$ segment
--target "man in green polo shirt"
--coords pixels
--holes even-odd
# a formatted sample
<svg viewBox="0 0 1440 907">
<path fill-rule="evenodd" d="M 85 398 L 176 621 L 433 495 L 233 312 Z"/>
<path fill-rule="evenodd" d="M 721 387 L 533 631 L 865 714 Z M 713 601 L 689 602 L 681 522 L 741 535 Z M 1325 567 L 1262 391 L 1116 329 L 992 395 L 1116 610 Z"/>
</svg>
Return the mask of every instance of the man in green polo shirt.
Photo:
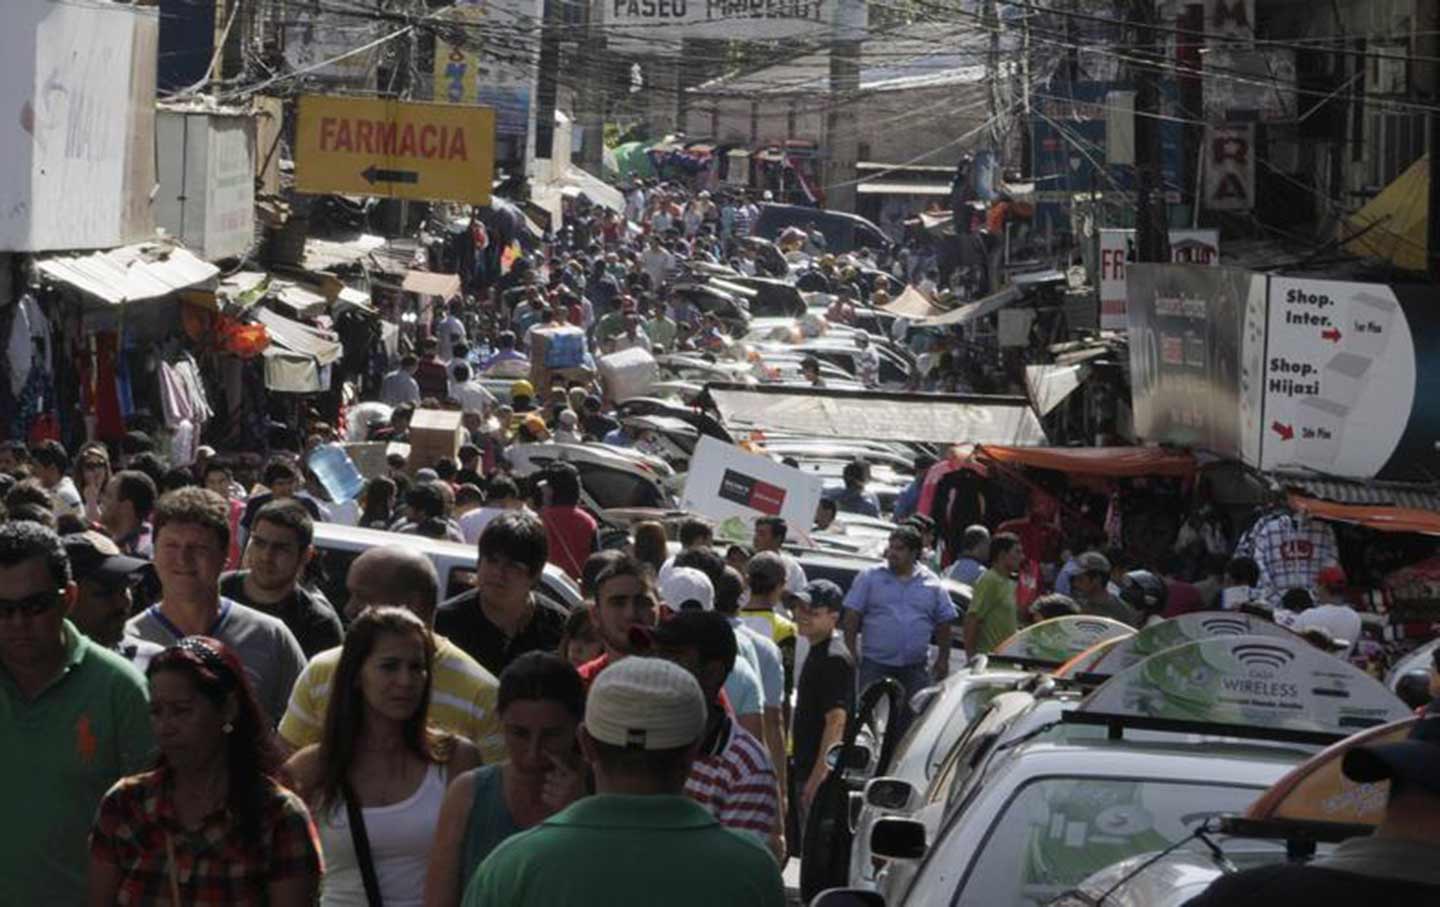
<svg viewBox="0 0 1440 907">
<path fill-rule="evenodd" d="M 973 586 L 971 601 L 963 623 L 964 644 L 967 655 L 971 657 L 991 652 L 1017 631 L 1018 621 L 1015 574 L 1023 561 L 1024 555 L 1018 537 L 1011 533 L 1000 533 L 993 537 L 990 544 L 990 566 Z"/>
<path fill-rule="evenodd" d="M 780 907 L 786 901 L 778 864 L 758 840 L 721 826 L 709 811 L 682 793 L 707 723 L 707 708 L 699 685 L 688 671 L 664 660 L 630 655 L 599 674 L 589 692 L 584 722 L 578 733 L 581 750 L 594 772 L 597 795 L 584 798 L 532 829 L 508 839 L 483 862 L 467 886 L 463 907 L 562 907 L 621 904 L 627 907 L 735 907 Z"/>
<path fill-rule="evenodd" d="M 52 531 L 33 522 L 13 521 L 0 525 L 0 801 L 9 820 L 0 823 L 0 907 L 83 904 L 85 900 L 89 831 L 100 799 L 119 777 L 142 770 L 152 757 L 153 743 L 144 678 L 122 657 L 88 640 L 65 618 L 78 593 L 61 540 Z"/>
</svg>

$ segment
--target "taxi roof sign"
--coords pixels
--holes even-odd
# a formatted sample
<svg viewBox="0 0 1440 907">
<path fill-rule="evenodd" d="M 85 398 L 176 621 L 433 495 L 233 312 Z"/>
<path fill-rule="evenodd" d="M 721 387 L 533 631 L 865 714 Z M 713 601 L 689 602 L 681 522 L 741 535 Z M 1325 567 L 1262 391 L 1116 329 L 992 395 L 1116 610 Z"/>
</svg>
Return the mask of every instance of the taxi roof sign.
<svg viewBox="0 0 1440 907">
<path fill-rule="evenodd" d="M 1291 639 L 1299 639 L 1291 631 L 1259 616 L 1233 611 L 1204 611 L 1185 614 L 1147 626 L 1091 663 L 1085 670 L 1092 674 L 1114 675 L 1139 663 L 1150 656 L 1190 641 L 1218 637 L 1246 635 L 1257 635 Z"/>
<path fill-rule="evenodd" d="M 1021 629 L 1003 642 L 991 654 L 991 660 L 1015 660 L 1030 664 L 1047 664 L 1058 666 L 1103 641 L 1132 635 L 1134 631 L 1128 624 L 1108 618 L 1086 615 L 1070 615 L 1048 619 Z"/>
<path fill-rule="evenodd" d="M 1091 693 L 1076 712 L 1109 720 L 1150 719 L 1149 724 L 1217 728 L 1214 732 L 1229 736 L 1234 729 L 1261 729 L 1261 736 L 1319 742 L 1406 717 L 1410 711 L 1393 693 L 1363 671 L 1314 647 L 1298 637 L 1247 635 L 1218 637 L 1185 643 L 1154 655 L 1112 677 Z"/>
<path fill-rule="evenodd" d="M 295 150 L 296 189 L 308 193 L 336 193 L 421 200 L 456 201 L 479 205 L 490 203 L 494 164 L 495 115 L 492 109 L 479 106 L 410 102 L 384 98 L 360 98 L 307 95 L 300 98 Z"/>
<path fill-rule="evenodd" d="M 1358 733 L 1327 748 L 1293 769 L 1280 779 L 1247 810 L 1245 818 L 1263 821 L 1282 821 L 1348 825 L 1378 826 L 1384 817 L 1389 788 L 1389 781 L 1366 783 L 1349 780 L 1342 771 L 1342 762 L 1346 753 L 1360 745 L 1391 743 L 1406 739 L 1418 717 L 1412 717 Z"/>
</svg>

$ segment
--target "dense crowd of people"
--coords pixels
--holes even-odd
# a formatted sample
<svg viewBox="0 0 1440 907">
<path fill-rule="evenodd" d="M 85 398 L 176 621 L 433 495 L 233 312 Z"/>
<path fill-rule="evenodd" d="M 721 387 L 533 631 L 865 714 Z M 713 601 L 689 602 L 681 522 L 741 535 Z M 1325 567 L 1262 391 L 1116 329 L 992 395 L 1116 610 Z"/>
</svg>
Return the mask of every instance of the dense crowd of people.
<svg viewBox="0 0 1440 907">
<path fill-rule="evenodd" d="M 584 209 L 536 256 L 521 256 L 504 274 L 475 273 L 341 420 L 310 419 L 258 469 L 202 445 L 191 463 L 166 463 L 145 432 L 71 451 L 57 441 L 0 444 L 0 800 L 41 829 L 13 824 L 0 860 L 0 904 L 547 905 L 594 903 L 783 904 L 782 865 L 796 853 L 860 691 L 887 677 L 910 695 L 944 679 L 961 657 L 988 654 L 1026 622 L 1068 614 L 1100 615 L 1136 627 L 1192 611 L 1243 607 L 1284 623 L 1341 656 L 1357 656 L 1361 619 L 1345 599 L 1346 579 L 1322 526 L 1264 519 L 1234 545 L 1199 527 L 1179 543 L 1204 554 L 1184 565 L 1142 565 L 1087 530 L 1066 535 L 1038 506 L 1017 520 L 937 519 L 919 506 L 932 458 L 925 457 L 887 515 L 857 460 L 803 531 L 826 531 L 849 518 L 893 519 L 883 561 L 861 571 L 848 588 L 809 576 L 785 545 L 793 527 L 775 515 L 757 519 L 749 545 L 720 545 L 706 520 L 635 524 L 621 547 L 604 547 L 575 465 L 558 460 L 530 477 L 514 474 L 513 446 L 552 440 L 659 451 L 657 438 L 624 425 L 594 374 L 595 357 L 632 348 L 716 354 L 735 342 L 720 319 L 674 291 L 673 280 L 694 263 L 725 264 L 749 276 L 777 267 L 745 237 L 758 212 L 752 198 L 636 184 L 626 188 L 624 215 Z M 456 456 L 418 464 L 394 454 L 353 501 L 337 500 L 311 455 L 344 437 L 407 442 L 416 409 L 462 412 L 465 439 Z M 884 276 L 924 286 L 931 269 L 910 254 L 831 256 L 819 230 L 796 228 L 781 237 L 779 252 L 815 262 L 802 280 L 837 299 L 829 316 L 841 322 L 887 293 Z M 347 564 L 339 609 L 310 577 L 318 522 L 346 523 L 395 534 Z M 461 542 L 475 550 L 473 587 L 448 599 L 434 561 L 400 535 Z M 931 367 L 910 386 L 974 389 L 993 379 L 932 348 Z M 572 609 L 537 591 L 548 568 L 576 583 L 584 604 Z M 878 384 L 878 358 L 861 355 L 859 382 Z M 962 617 L 943 579 L 972 589 Z M 549 386 L 532 384 L 536 351 L 543 351 Z M 503 404 L 480 377 L 509 382 Z M 805 381 L 822 384 L 818 363 L 805 365 Z M 1440 693 L 1435 671 L 1421 699 Z"/>
</svg>

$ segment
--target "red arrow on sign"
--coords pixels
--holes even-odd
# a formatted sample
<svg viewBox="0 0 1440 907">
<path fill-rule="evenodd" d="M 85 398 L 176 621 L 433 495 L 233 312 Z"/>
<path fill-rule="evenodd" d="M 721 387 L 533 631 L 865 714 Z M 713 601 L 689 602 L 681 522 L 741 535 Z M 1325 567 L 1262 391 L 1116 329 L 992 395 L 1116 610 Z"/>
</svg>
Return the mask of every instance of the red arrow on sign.
<svg viewBox="0 0 1440 907">
<path fill-rule="evenodd" d="M 1287 441 L 1293 439 L 1294 435 L 1293 427 L 1276 421 L 1272 425 L 1272 430 L 1283 440 Z"/>
<path fill-rule="evenodd" d="M 1337 343 L 1341 340 L 1342 334 L 1337 328 L 1332 328 L 1321 333 L 1322 339 L 1328 340 L 1333 343 Z"/>
</svg>

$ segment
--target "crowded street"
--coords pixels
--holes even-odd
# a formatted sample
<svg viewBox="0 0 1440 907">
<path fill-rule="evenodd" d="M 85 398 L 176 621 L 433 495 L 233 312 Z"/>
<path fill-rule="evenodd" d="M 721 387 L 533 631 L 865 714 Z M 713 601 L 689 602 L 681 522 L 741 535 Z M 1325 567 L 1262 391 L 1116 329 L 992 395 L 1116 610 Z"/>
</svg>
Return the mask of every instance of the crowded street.
<svg viewBox="0 0 1440 907">
<path fill-rule="evenodd" d="M 673 907 L 1220 907 L 1440 905 L 1440 430 L 1430 396 L 1440 385 L 1440 191 L 1428 164 L 1440 135 L 1440 1 L 1339 0 L 1321 18 L 1282 0 L 956 0 L 937 4 L 428 0 L 7 0 L 0 12 L 14 165 L 0 187 L 0 803 L 0 907 Z"/>
</svg>

